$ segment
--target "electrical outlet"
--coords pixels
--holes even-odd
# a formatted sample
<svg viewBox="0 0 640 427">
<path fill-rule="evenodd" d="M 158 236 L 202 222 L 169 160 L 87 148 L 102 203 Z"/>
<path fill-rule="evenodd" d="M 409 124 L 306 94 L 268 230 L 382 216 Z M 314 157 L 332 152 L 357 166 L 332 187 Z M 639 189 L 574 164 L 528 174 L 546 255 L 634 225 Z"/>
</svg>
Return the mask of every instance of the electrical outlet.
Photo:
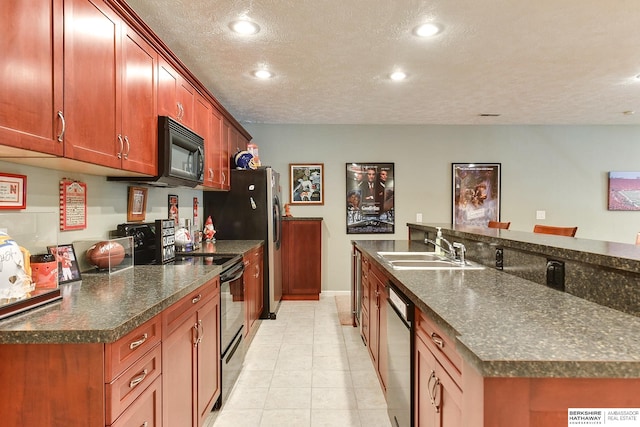
<svg viewBox="0 0 640 427">
<path fill-rule="evenodd" d="M 546 211 L 542 210 L 538 210 L 537 212 L 536 210 L 536 219 L 541 220 L 547 219 L 546 218 Z"/>
<path fill-rule="evenodd" d="M 504 253 L 503 252 L 503 248 L 496 248 L 496 259 L 495 263 L 496 269 L 503 270 L 503 257 Z"/>
<path fill-rule="evenodd" d="M 421 222 L 423 221 L 423 217 L 422 213 L 416 213 L 416 222 Z"/>
<path fill-rule="evenodd" d="M 546 266 L 546 280 L 547 286 L 561 291 L 565 291 L 565 266 L 564 262 L 556 260 L 548 259 Z"/>
</svg>

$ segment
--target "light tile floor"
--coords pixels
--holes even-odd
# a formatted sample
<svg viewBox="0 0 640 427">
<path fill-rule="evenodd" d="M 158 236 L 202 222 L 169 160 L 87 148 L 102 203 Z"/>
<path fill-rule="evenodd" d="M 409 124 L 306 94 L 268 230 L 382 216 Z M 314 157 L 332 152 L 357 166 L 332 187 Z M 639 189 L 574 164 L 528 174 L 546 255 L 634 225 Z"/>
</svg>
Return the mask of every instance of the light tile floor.
<svg viewBox="0 0 640 427">
<path fill-rule="evenodd" d="M 273 426 L 318 427 L 322 426 L 351 427 L 390 427 L 385 400 L 368 352 L 361 339 L 357 328 L 339 325 L 334 296 L 322 294 L 319 301 L 282 301 L 276 320 L 263 320 L 248 350 L 242 372 L 227 401 L 219 412 L 213 412 L 204 427 L 260 427 Z"/>
</svg>

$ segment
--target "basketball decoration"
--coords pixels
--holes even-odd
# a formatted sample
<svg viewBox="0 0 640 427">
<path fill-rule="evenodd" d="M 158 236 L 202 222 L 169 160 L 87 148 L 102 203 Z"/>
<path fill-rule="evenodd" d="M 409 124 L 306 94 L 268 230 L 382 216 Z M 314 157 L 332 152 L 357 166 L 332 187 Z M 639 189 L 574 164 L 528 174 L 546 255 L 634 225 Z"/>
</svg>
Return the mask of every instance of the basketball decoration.
<svg viewBox="0 0 640 427">
<path fill-rule="evenodd" d="M 112 241 L 102 241 L 95 244 L 88 249 L 87 248 L 86 255 L 87 261 L 91 264 L 101 269 L 118 266 L 124 260 L 125 254 L 125 249 L 120 243 Z"/>
</svg>

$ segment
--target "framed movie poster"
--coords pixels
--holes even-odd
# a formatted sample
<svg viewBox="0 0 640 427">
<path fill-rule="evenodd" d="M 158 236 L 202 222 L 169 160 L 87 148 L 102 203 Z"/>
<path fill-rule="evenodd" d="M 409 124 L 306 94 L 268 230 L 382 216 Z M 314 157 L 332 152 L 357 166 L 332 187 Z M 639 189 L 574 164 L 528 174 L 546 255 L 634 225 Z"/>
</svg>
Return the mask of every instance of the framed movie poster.
<svg viewBox="0 0 640 427">
<path fill-rule="evenodd" d="M 304 163 L 302 164 L 289 164 L 290 170 L 290 195 L 289 199 L 291 205 L 324 205 L 324 164 L 320 163 L 312 164 Z"/>
<path fill-rule="evenodd" d="M 489 221 L 500 221 L 500 188 L 501 172 L 499 163 L 453 163 L 452 168 L 453 184 L 452 182 L 453 194 L 452 225 L 462 225 L 486 227 Z"/>
<path fill-rule="evenodd" d="M 394 163 L 346 163 L 346 204 L 347 234 L 373 234 L 394 233 Z"/>
</svg>

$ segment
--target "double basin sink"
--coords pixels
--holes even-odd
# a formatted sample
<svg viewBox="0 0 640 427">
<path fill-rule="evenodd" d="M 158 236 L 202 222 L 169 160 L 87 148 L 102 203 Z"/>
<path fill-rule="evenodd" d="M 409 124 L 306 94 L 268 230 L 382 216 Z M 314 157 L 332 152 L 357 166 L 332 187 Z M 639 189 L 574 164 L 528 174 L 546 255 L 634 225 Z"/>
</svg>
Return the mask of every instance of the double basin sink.
<svg viewBox="0 0 640 427">
<path fill-rule="evenodd" d="M 376 252 L 382 261 L 389 265 L 394 269 L 399 270 L 483 270 L 485 267 L 479 264 L 465 260 L 464 263 L 433 252 Z"/>
</svg>

